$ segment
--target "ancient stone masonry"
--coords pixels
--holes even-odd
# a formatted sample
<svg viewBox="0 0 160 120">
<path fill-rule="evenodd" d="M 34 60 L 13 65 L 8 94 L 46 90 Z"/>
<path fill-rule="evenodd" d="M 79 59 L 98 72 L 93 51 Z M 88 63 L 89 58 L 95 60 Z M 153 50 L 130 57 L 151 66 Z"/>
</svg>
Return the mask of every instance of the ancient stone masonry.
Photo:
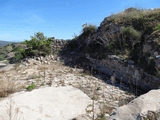
<svg viewBox="0 0 160 120">
<path fill-rule="evenodd" d="M 116 79 L 118 80 L 122 80 L 122 82 L 132 85 L 136 86 L 144 92 L 146 92 L 152 89 L 158 89 L 160 86 L 160 78 L 150 75 L 146 73 L 141 69 L 134 67 L 134 65 L 131 65 L 125 66 L 117 60 L 114 59 L 98 60 L 91 58 L 87 53 L 86 57 L 90 62 L 90 66 L 91 66 L 95 69 L 96 69 L 101 72 L 109 76 L 112 76 L 114 71 L 116 75 Z"/>
<path fill-rule="evenodd" d="M 66 44 L 68 41 L 69 40 L 61 40 L 53 39 L 52 42 L 52 51 L 53 53 L 57 53 L 57 52 L 62 50 L 62 49 Z"/>
<path fill-rule="evenodd" d="M 129 85 L 130 86 L 136 86 L 138 89 L 144 91 L 142 92 L 146 92 L 152 89 L 158 89 L 160 86 L 160 78 L 158 77 L 153 76 L 148 74 L 141 69 L 137 67 L 135 67 L 134 62 L 135 61 L 130 60 L 124 61 L 120 58 L 115 55 L 112 55 L 108 56 L 108 59 L 99 60 L 91 58 L 89 54 L 86 54 L 85 58 L 89 60 L 89 63 L 86 63 L 88 67 L 88 64 L 91 68 L 92 67 L 96 70 L 97 70 L 102 73 L 106 74 L 108 76 L 112 76 L 114 71 L 116 75 L 116 80 L 120 81 L 120 79 L 122 83 L 125 83 Z M 65 45 L 70 41 L 68 40 L 53 40 L 53 41 L 52 45 L 53 53 L 57 53 L 59 51 L 63 50 Z M 77 61 L 73 59 L 71 61 L 75 63 Z M 72 59 L 70 58 L 72 57 L 68 58 L 66 59 Z M 159 60 L 158 57 L 157 60 Z"/>
</svg>

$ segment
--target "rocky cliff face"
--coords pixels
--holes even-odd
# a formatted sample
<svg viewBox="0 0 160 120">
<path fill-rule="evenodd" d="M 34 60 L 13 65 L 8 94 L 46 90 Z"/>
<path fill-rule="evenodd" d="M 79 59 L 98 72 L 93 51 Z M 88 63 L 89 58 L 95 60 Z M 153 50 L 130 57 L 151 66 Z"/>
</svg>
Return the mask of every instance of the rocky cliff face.
<svg viewBox="0 0 160 120">
<path fill-rule="evenodd" d="M 84 67 L 89 66 L 109 76 L 116 74 L 117 81 L 122 81 L 128 84 L 133 84 L 130 86 L 136 86 L 146 92 L 151 89 L 155 89 L 159 88 L 160 84 L 160 35 L 159 23 L 160 21 L 160 9 L 148 10 L 139 10 L 132 8 L 128 9 L 115 15 L 110 16 L 105 18 L 101 23 L 97 30 L 93 31 L 93 29 L 90 33 L 84 33 L 85 31 L 80 35 L 76 38 L 65 45 L 65 50 L 62 50 L 62 54 L 65 53 L 65 56 L 69 56 L 69 60 L 63 56 L 63 58 L 67 64 L 72 64 L 68 62 L 75 61 L 71 63 L 77 64 Z"/>
</svg>

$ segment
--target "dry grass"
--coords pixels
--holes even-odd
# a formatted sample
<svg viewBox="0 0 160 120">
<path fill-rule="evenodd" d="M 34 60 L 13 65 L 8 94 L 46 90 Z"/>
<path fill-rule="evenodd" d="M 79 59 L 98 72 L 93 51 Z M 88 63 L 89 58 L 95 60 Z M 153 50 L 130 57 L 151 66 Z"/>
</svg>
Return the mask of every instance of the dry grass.
<svg viewBox="0 0 160 120">
<path fill-rule="evenodd" d="M 23 79 L 22 81 L 18 79 L 20 79 L 23 75 L 24 77 L 24 74 L 20 74 L 25 70 L 23 69 L 21 69 L 18 64 L 17 64 L 15 68 L 11 70 L 7 71 L 0 71 L 0 98 L 3 98 L 8 96 L 13 93 L 20 91 L 24 89 L 26 85 L 26 83 L 23 83 Z M 26 74 L 25 75 L 26 77 Z"/>
<path fill-rule="evenodd" d="M 0 84 L 1 82 L 0 87 L 0 97 L 5 97 L 9 95 L 10 94 L 15 92 L 15 85 L 16 87 L 15 83 L 16 84 L 12 79 L 11 77 L 7 75 L 5 71 L 1 71 L 0 74 L 1 78 L 0 76 Z"/>
<path fill-rule="evenodd" d="M 6 71 L 1 71 L 0 74 L 0 98 L 8 97 L 7 99 L 7 103 L 5 107 L 3 108 L 0 107 L 0 112 L 3 113 L 4 116 L 3 119 L 1 115 L 0 118 L 2 120 L 15 120 L 17 119 L 18 109 L 17 107 L 17 111 L 16 113 L 12 111 L 16 110 L 15 109 L 15 104 L 13 100 L 12 101 L 12 96 L 11 94 L 16 92 L 18 91 L 20 86 L 17 86 L 17 82 L 15 82 L 12 78 L 14 77 L 10 76 L 9 75 Z"/>
<path fill-rule="evenodd" d="M 124 21 L 128 21 L 132 19 L 136 19 L 143 18 L 145 16 L 149 16 L 147 17 L 154 16 L 158 16 L 156 15 L 160 14 L 160 9 L 149 10 L 141 9 L 131 9 L 133 10 L 129 9 L 131 10 L 126 10 L 117 14 L 110 15 L 112 16 L 108 19 L 112 20 L 110 21 L 114 20 L 116 24 L 117 23 Z"/>
</svg>

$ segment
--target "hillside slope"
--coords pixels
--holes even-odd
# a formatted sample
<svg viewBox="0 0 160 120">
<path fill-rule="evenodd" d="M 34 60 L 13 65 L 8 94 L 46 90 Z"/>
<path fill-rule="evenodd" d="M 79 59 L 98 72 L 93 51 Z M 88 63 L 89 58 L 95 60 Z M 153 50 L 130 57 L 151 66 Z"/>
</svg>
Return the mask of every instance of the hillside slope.
<svg viewBox="0 0 160 120">
<path fill-rule="evenodd" d="M 77 42 L 79 50 L 83 50 L 83 52 L 89 53 L 93 58 L 100 59 L 105 59 L 111 54 L 117 55 L 122 57 L 122 59 L 129 59 L 133 60 L 133 61 L 147 72 L 151 74 L 155 74 L 156 70 L 156 68 L 159 69 L 159 64 L 155 65 L 156 64 L 156 60 L 155 59 L 160 53 L 160 9 L 150 10 L 138 10 L 133 8 L 129 8 L 123 12 L 107 17 L 103 20 L 100 26 L 95 33 L 86 35 L 85 36 L 83 32 L 77 39 Z"/>
<path fill-rule="evenodd" d="M 9 44 L 12 44 L 13 42 L 6 41 L 0 40 L 0 46 L 5 46 Z"/>
<path fill-rule="evenodd" d="M 158 88 L 160 85 L 160 9 L 148 10 L 141 10 L 133 8 L 129 8 L 124 11 L 114 15 L 107 17 L 103 20 L 98 28 L 91 24 L 83 26 L 82 33 L 74 39 L 67 44 L 65 49 L 62 52 L 63 55 L 67 56 L 67 52 L 74 62 L 76 64 L 80 65 L 84 67 L 89 66 L 99 71 L 107 74 L 110 76 L 116 73 L 116 78 L 120 80 L 122 78 L 127 80 L 123 80 L 128 84 L 128 79 L 134 80 L 136 76 L 138 83 L 133 81 L 129 84 L 137 85 L 144 89 L 144 90 L 149 89 Z M 69 60 L 64 57 L 66 64 L 69 64 Z M 145 81 L 153 82 L 152 85 Z"/>
</svg>

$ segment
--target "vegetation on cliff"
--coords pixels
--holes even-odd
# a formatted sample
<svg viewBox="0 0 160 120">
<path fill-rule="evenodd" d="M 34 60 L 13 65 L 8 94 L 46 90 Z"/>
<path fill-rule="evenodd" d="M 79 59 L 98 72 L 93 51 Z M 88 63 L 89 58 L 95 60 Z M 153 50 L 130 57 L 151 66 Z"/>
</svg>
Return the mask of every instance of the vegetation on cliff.
<svg viewBox="0 0 160 120">
<path fill-rule="evenodd" d="M 122 12 L 115 14 L 105 18 L 101 23 L 101 24 L 98 28 L 93 31 L 87 31 L 89 32 L 84 31 L 85 28 L 90 29 L 94 28 L 92 27 L 94 26 L 87 25 L 83 27 L 82 32 L 79 36 L 72 40 L 68 46 L 68 47 L 73 48 L 69 50 L 76 51 L 77 51 L 90 54 L 93 58 L 101 60 L 102 59 L 106 59 L 109 55 L 113 54 L 118 56 L 122 58 L 124 60 L 133 60 L 137 66 L 141 67 L 143 69 L 150 74 L 155 75 L 159 75 L 159 60 L 156 59 L 156 56 L 160 54 L 160 9 L 147 10 L 145 9 L 128 8 Z"/>
</svg>

